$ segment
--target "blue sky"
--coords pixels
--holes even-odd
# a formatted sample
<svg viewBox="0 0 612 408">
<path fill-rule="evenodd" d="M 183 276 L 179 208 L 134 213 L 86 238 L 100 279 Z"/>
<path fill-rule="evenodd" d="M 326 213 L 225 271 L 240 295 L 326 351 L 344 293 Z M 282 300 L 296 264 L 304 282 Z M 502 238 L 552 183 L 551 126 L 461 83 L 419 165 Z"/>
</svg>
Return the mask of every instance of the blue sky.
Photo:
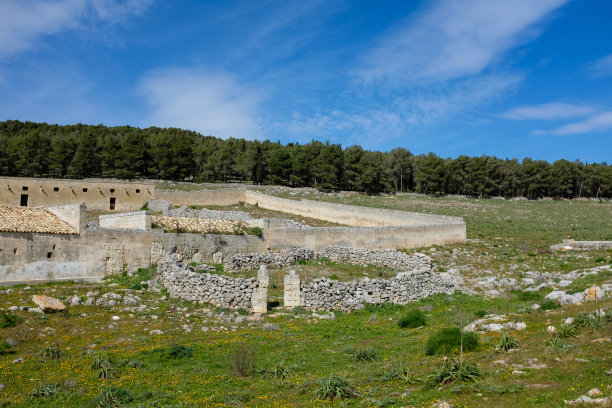
<svg viewBox="0 0 612 408">
<path fill-rule="evenodd" d="M 64 124 L 79 123 L 114 125 L 180 127 L 218 136 L 306 143 L 313 139 L 386 151 L 401 145 L 416 154 L 433 152 L 444 157 L 494 155 L 502 158 L 579 159 L 589 162 L 612 162 L 612 2 L 605 0 L 541 0 L 311 1 L 31 0 L 0 0 L 0 120 L 15 119 Z"/>
</svg>

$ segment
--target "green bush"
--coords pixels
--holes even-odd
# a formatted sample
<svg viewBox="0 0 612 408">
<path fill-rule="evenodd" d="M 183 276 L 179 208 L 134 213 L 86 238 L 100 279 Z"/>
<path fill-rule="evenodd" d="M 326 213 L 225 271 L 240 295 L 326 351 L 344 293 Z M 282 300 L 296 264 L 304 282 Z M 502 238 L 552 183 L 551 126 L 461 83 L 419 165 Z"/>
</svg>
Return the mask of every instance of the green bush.
<svg viewBox="0 0 612 408">
<path fill-rule="evenodd" d="M 319 399 L 328 399 L 333 406 L 334 399 L 345 399 L 352 398 L 358 395 L 355 388 L 344 379 L 337 376 L 331 376 L 327 378 L 319 380 L 319 386 L 316 391 L 316 394 Z"/>
<path fill-rule="evenodd" d="M 425 346 L 425 354 L 427 355 L 446 354 L 461 349 L 461 343 L 462 331 L 458 328 L 443 328 L 434 333 L 428 340 Z M 463 332 L 463 351 L 471 351 L 476 349 L 479 344 L 479 337 L 477 333 L 471 332 Z"/>
<path fill-rule="evenodd" d="M 287 379 L 293 374 L 293 370 L 283 361 L 277 363 L 266 369 L 266 374 L 269 378 L 280 379 Z"/>
<path fill-rule="evenodd" d="M 573 324 L 563 324 L 559 326 L 558 335 L 563 338 L 572 337 L 577 337 L 578 332 L 578 328 Z"/>
<path fill-rule="evenodd" d="M 193 356 L 193 352 L 192 348 L 186 346 L 175 344 L 168 349 L 167 353 L 167 357 L 175 359 L 187 357 L 191 357 Z"/>
<path fill-rule="evenodd" d="M 11 350 L 12 346 L 8 342 L 4 341 L 0 343 L 0 356 L 11 354 L 15 351 Z"/>
<path fill-rule="evenodd" d="M 474 315 L 479 318 L 483 318 L 484 317 L 488 314 L 487 311 L 483 310 L 479 310 L 475 312 Z"/>
<path fill-rule="evenodd" d="M 553 336 L 552 338 L 547 341 L 546 345 L 549 350 L 555 352 L 563 352 L 571 350 L 576 347 L 574 345 L 567 343 L 562 340 L 557 336 Z"/>
<path fill-rule="evenodd" d="M 574 324 L 578 327 L 594 329 L 599 329 L 601 326 L 601 319 L 589 313 L 584 312 L 577 315 L 574 320 Z"/>
<path fill-rule="evenodd" d="M 534 291 L 515 291 L 514 294 L 517 300 L 522 301 L 534 301 L 542 299 L 542 295 L 538 292 Z"/>
<path fill-rule="evenodd" d="M 555 301 L 551 299 L 544 299 L 540 304 L 540 309 L 544 311 L 549 310 L 555 309 L 560 307 L 560 304 Z"/>
<path fill-rule="evenodd" d="M 23 320 L 21 316 L 13 314 L 9 312 L 3 312 L 0 318 L 0 328 L 11 328 L 16 326 Z"/>
<path fill-rule="evenodd" d="M 401 317 L 397 324 L 401 328 L 414 328 L 424 326 L 426 325 L 426 317 L 420 310 L 416 309 L 410 311 Z"/>
<path fill-rule="evenodd" d="M 482 370 L 474 363 L 445 358 L 427 377 L 427 383 L 430 387 L 434 387 L 440 384 L 446 384 L 454 382 L 471 382 L 482 376 Z"/>
</svg>

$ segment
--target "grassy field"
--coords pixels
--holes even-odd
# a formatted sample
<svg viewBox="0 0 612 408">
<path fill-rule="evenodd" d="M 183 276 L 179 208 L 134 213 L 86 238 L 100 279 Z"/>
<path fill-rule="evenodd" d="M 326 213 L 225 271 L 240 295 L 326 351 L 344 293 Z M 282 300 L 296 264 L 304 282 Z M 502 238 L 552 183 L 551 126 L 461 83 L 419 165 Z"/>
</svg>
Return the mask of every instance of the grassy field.
<svg viewBox="0 0 612 408">
<path fill-rule="evenodd" d="M 120 293 L 130 287 L 147 308 L 71 306 L 66 313 L 42 315 L 21 311 L 11 313 L 19 318 L 0 318 L 0 330 L 0 344 L 9 337 L 17 345 L 0 350 L 0 407 L 302 407 L 332 407 L 332 402 L 317 392 L 331 389 L 330 375 L 348 382 L 351 398 L 333 400 L 333 407 L 431 407 L 443 400 L 455 407 L 559 407 L 596 387 L 606 396 L 612 396 L 612 360 L 612 323 L 610 316 L 591 319 L 583 316 L 598 309 L 612 310 L 612 298 L 533 312 L 531 305 L 542 303 L 545 292 L 514 292 L 503 298 L 486 299 L 479 295 L 438 295 L 407 306 L 373 306 L 348 314 L 334 312 L 335 319 L 323 319 L 301 310 L 285 311 L 271 304 L 270 314 L 259 321 L 257 316 L 167 298 L 167 294 L 138 288 L 150 272 L 142 271 L 139 276 L 108 279 L 102 284 L 60 283 L 16 288 L 10 293 L 0 295 L 0 308 L 31 304 L 31 295 L 40 293 L 63 299 L 91 291 Z M 612 239 L 612 204 L 582 201 L 518 201 L 436 198 L 409 195 L 369 197 L 355 194 L 329 195 L 309 191 L 304 197 L 344 203 L 463 216 L 467 223 L 469 244 L 425 249 L 441 269 L 458 268 L 464 276 L 523 276 L 527 271 L 562 272 L 611 264 L 611 251 L 552 253 L 547 247 L 569 236 L 586 240 Z M 503 314 L 507 322 L 526 322 L 526 330 L 506 332 L 518 342 L 518 350 L 508 352 L 493 350 L 500 341 L 501 333 L 482 332 L 477 349 L 464 353 L 464 362 L 475 363 L 482 373 L 472 381 L 429 384 L 430 377 L 446 358 L 460 359 L 458 349 L 434 356 L 425 355 L 425 344 L 437 330 L 465 325 L 483 314 Z M 304 279 L 332 275 L 343 280 L 392 275 L 386 268 L 367 268 L 316 261 L 294 266 Z M 418 308 L 425 315 L 426 325 L 416 328 L 399 328 L 398 323 L 403 315 Z M 612 271 L 575 280 L 570 289 L 577 290 L 612 280 Z M 567 337 L 555 337 L 546 330 L 552 324 L 559 334 L 567 317 L 580 317 L 573 333 L 565 327 Z M 272 300 L 281 293 L 282 277 L 288 268 L 271 270 Z M 279 189 L 273 194 L 299 198 Z M 162 330 L 162 335 L 151 335 L 151 330 Z"/>
</svg>

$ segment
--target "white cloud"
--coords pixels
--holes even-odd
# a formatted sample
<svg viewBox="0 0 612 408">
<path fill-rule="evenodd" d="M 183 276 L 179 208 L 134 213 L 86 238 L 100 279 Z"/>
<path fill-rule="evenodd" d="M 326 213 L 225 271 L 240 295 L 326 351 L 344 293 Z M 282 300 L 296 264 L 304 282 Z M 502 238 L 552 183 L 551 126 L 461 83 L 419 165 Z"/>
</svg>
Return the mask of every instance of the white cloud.
<svg viewBox="0 0 612 408">
<path fill-rule="evenodd" d="M 364 57 L 363 66 L 357 73 L 365 81 L 382 80 L 391 80 L 405 84 L 414 85 L 424 81 L 441 81 L 455 79 L 480 73 L 499 59 L 503 53 L 535 35 L 534 25 L 556 9 L 570 0 L 437 0 L 431 7 L 419 12 L 403 26 L 388 33 L 382 40 L 377 47 Z"/>
<path fill-rule="evenodd" d="M 0 59 L 7 57 L 32 48 L 43 36 L 56 34 L 63 31 L 85 26 L 101 21 L 110 22 L 121 19 L 127 15 L 141 13 L 149 6 L 152 0 L 41 0 L 34 1 L 3 0 L 0 4 Z"/>
<path fill-rule="evenodd" d="M 550 134 L 557 135 L 564 135 L 581 134 L 593 132 L 600 132 L 612 129 L 612 112 L 604 112 L 593 116 L 583 121 L 568 124 L 555 129 L 549 132 Z"/>
<path fill-rule="evenodd" d="M 574 105 L 557 102 L 552 102 L 538 105 L 518 107 L 502 113 L 499 116 L 506 119 L 517 120 L 528 120 L 532 119 L 543 120 L 549 120 L 582 117 L 593 114 L 596 110 L 591 107 L 579 105 Z"/>
<path fill-rule="evenodd" d="M 594 77 L 599 77 L 612 76 L 612 54 L 599 59 L 592 64 L 589 68 L 589 70 Z"/>
<path fill-rule="evenodd" d="M 262 133 L 257 107 L 262 99 L 262 93 L 242 86 L 231 76 L 225 73 L 209 72 L 197 69 L 188 69 L 174 68 L 154 71 L 144 77 L 140 85 L 140 90 L 151 110 L 143 125 L 155 125 L 165 127 L 181 127 L 224 138 L 231 137 L 251 139 L 260 137 Z"/>
</svg>

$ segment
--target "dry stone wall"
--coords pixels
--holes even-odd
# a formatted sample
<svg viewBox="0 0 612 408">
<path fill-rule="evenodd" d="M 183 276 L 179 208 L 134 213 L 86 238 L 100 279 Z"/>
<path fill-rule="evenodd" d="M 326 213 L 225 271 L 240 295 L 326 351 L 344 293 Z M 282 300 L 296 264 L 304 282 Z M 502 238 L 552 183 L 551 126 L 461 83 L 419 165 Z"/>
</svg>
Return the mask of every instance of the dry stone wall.
<svg viewBox="0 0 612 408">
<path fill-rule="evenodd" d="M 299 247 L 295 247 L 281 252 L 254 253 L 246 254 L 237 254 L 231 257 L 224 265 L 224 269 L 229 272 L 235 272 L 258 269 L 261 265 L 265 265 L 275 267 L 280 267 L 290 265 L 300 260 L 309 260 L 314 258 L 314 251 L 307 248 Z"/>
<path fill-rule="evenodd" d="M 429 270 L 421 270 L 410 272 L 403 272 L 388 280 L 364 278 L 362 281 L 342 282 L 325 278 L 319 278 L 308 284 L 301 283 L 301 306 L 311 311 L 332 310 L 339 310 L 345 312 L 361 309 L 367 304 L 380 304 L 384 303 L 405 304 L 440 293 L 453 293 L 455 289 L 454 282 Z"/>
<path fill-rule="evenodd" d="M 387 267 L 395 270 L 406 271 L 422 269 L 432 270 L 434 267 L 431 258 L 426 255 L 419 253 L 411 256 L 405 253 L 393 250 L 376 250 L 358 249 L 350 247 L 330 246 L 316 252 L 316 258 L 327 258 L 333 262 L 358 265 L 373 265 Z"/>
<path fill-rule="evenodd" d="M 207 303 L 220 307 L 250 309 L 253 291 L 258 287 L 257 280 L 253 278 L 234 278 L 226 276 L 195 272 L 192 268 L 183 265 L 171 256 L 165 256 L 158 266 L 158 274 L 157 279 L 169 292 L 171 296 L 185 300 Z"/>
</svg>

